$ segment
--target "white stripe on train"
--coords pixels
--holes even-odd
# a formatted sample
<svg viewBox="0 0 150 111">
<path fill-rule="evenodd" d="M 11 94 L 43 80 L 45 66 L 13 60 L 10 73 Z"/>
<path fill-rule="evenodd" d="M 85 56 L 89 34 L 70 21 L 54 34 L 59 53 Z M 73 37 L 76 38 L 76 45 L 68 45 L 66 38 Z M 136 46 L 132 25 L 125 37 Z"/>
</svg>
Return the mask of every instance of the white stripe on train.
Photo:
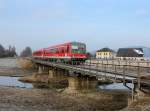
<svg viewBox="0 0 150 111">
<path fill-rule="evenodd" d="M 52 57 L 46 56 L 41 57 L 43 56 L 34 56 L 32 57 L 43 58 L 60 58 L 67 59 L 76 58 L 80 58 L 85 59 L 85 57 L 69 57 L 71 56 L 60 57 L 50 56 Z"/>
</svg>

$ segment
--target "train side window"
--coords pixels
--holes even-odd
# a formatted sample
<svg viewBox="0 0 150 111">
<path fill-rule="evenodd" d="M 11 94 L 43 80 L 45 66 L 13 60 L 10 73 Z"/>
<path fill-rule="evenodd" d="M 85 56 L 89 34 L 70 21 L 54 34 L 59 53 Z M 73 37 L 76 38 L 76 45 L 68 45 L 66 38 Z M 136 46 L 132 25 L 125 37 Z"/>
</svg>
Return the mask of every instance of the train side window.
<svg viewBox="0 0 150 111">
<path fill-rule="evenodd" d="M 59 49 L 55 49 L 55 53 L 59 53 Z"/>
<path fill-rule="evenodd" d="M 68 52 L 67 51 L 67 48 L 65 46 L 64 48 L 64 53 Z"/>
<path fill-rule="evenodd" d="M 63 53 L 63 48 L 60 48 L 60 53 Z"/>
<path fill-rule="evenodd" d="M 61 53 L 63 53 L 63 48 L 61 48 Z"/>
<path fill-rule="evenodd" d="M 67 46 L 67 53 L 69 53 L 69 46 Z"/>
<path fill-rule="evenodd" d="M 61 49 L 57 49 L 56 52 L 56 53 L 60 53 Z"/>
</svg>

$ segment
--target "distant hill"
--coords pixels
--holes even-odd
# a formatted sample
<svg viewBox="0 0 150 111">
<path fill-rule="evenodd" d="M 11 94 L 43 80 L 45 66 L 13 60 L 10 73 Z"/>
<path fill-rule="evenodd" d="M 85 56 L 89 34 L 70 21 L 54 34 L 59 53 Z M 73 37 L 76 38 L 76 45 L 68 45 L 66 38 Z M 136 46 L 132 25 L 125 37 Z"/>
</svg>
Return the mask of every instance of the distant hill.
<svg viewBox="0 0 150 111">
<path fill-rule="evenodd" d="M 150 57 L 150 48 L 146 47 L 144 48 L 143 49 L 144 53 L 144 57 Z"/>
<path fill-rule="evenodd" d="M 96 53 L 96 51 L 91 51 L 90 53 L 93 55 L 97 54 Z"/>
</svg>

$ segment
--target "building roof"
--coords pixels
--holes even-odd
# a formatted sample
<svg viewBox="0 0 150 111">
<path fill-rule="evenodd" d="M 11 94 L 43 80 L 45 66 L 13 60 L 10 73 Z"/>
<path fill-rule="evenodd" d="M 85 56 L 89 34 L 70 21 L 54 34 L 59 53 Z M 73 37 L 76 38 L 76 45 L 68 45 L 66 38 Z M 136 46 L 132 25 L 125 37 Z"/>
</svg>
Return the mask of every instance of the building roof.
<svg viewBox="0 0 150 111">
<path fill-rule="evenodd" d="M 117 53 L 117 57 L 143 57 L 144 53 L 142 48 L 120 48 Z"/>
<path fill-rule="evenodd" d="M 116 52 L 114 50 L 107 48 L 103 48 L 97 51 L 98 52 Z"/>
</svg>

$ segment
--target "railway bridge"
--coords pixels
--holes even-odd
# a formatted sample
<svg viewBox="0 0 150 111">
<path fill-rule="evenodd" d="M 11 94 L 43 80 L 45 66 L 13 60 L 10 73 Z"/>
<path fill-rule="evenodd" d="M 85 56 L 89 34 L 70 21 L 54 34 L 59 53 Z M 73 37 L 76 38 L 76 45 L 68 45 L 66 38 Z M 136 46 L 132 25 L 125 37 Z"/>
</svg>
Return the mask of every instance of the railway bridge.
<svg viewBox="0 0 150 111">
<path fill-rule="evenodd" d="M 100 61 L 94 60 L 87 60 L 84 64 L 80 65 L 72 65 L 68 64 L 56 63 L 42 60 L 38 60 L 31 58 L 32 62 L 38 66 L 39 73 L 43 72 L 42 71 L 48 67 L 49 73 L 52 77 L 54 75 L 53 71 L 55 70 L 53 69 L 61 69 L 68 72 L 69 74 L 69 75 L 86 77 L 90 78 L 101 79 L 111 79 L 115 81 L 119 80 L 123 82 L 124 85 L 128 87 L 126 84 L 127 83 L 132 83 L 134 87 L 130 88 L 129 86 L 129 88 L 133 90 L 135 89 L 135 85 L 140 91 L 143 86 L 149 88 L 150 86 L 150 62 L 144 61 L 129 61 L 111 60 L 98 60 Z"/>
</svg>

